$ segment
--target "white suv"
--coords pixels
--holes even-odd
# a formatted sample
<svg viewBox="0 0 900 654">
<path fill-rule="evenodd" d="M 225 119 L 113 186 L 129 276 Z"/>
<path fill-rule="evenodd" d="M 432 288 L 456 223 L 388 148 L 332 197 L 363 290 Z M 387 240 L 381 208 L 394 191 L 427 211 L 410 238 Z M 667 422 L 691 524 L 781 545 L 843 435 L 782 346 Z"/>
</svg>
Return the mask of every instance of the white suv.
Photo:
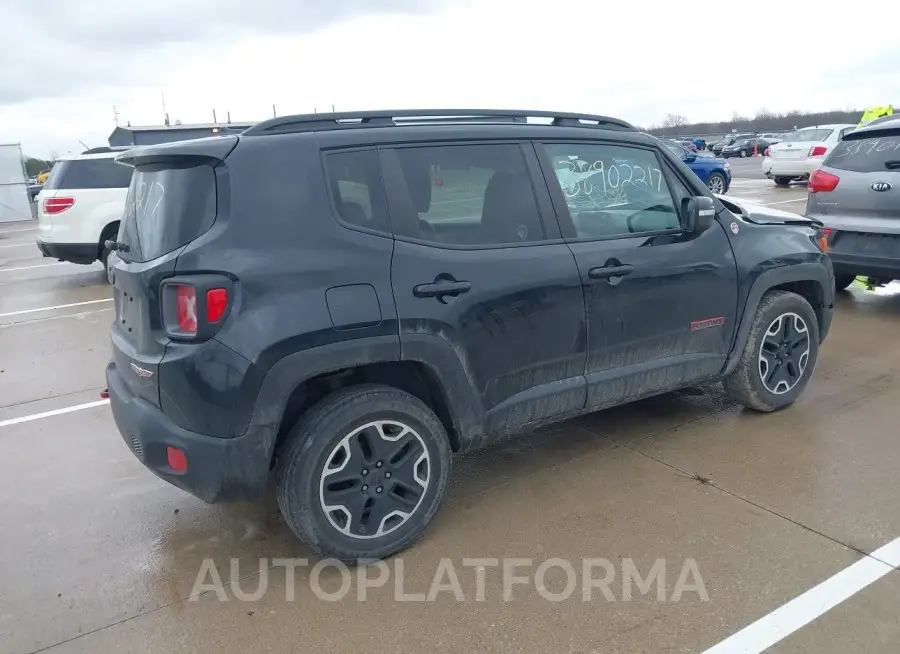
<svg viewBox="0 0 900 654">
<path fill-rule="evenodd" d="M 90 264 L 100 259 L 106 268 L 109 252 L 104 244 L 107 239 L 116 239 L 133 169 L 116 163 L 114 157 L 128 148 L 92 148 L 83 154 L 66 157 L 57 161 L 37 198 L 39 223 L 37 244 L 44 256 L 79 264 Z"/>
</svg>

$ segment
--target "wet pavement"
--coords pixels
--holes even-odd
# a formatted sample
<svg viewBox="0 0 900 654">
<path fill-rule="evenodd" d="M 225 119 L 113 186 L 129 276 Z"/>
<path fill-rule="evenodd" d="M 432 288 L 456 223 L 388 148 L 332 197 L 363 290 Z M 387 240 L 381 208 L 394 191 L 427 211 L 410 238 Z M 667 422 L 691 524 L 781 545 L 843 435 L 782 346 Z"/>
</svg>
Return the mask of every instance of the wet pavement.
<svg viewBox="0 0 900 654">
<path fill-rule="evenodd" d="M 271 494 L 261 504 L 207 505 L 152 476 L 123 444 L 106 405 L 94 406 L 102 389 L 112 305 L 101 267 L 58 265 L 39 256 L 28 223 L 0 227 L 0 653 L 54 652 L 389 652 L 702 652 L 850 567 L 900 536 L 897 420 L 900 295 L 892 290 L 843 292 L 813 380 L 796 406 L 773 415 L 747 413 L 725 400 L 720 385 L 688 390 L 580 418 L 456 460 L 447 502 L 421 541 L 383 566 L 346 571 L 321 564 L 285 527 Z M 883 576 L 778 642 L 773 652 L 887 652 L 900 650 L 900 572 L 886 567 Z M 802 212 L 804 188 L 778 189 L 763 180 L 738 179 L 729 194 Z"/>
</svg>

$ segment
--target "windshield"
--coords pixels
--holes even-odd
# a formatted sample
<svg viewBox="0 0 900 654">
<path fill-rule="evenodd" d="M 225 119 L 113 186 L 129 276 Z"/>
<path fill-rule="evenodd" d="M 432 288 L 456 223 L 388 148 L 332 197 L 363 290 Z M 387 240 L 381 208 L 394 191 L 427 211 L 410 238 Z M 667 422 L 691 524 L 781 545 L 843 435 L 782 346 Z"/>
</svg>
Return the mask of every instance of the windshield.
<svg viewBox="0 0 900 654">
<path fill-rule="evenodd" d="M 119 249 L 119 257 L 125 260 L 143 262 L 154 259 L 185 245 L 207 231 L 213 224 L 216 214 L 216 190 L 215 173 L 210 165 L 173 166 L 169 164 L 136 167 L 128 193 L 118 240 L 127 246 L 127 250 Z"/>
<path fill-rule="evenodd" d="M 786 142 L 818 142 L 827 140 L 834 131 L 831 129 L 813 128 L 799 129 L 787 136 L 784 140 Z"/>
</svg>

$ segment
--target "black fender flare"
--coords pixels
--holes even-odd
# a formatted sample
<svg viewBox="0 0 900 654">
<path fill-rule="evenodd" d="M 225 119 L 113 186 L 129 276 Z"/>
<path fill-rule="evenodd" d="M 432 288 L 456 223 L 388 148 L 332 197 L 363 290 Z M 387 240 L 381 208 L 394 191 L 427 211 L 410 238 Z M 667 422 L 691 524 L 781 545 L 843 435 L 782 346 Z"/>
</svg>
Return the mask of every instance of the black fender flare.
<svg viewBox="0 0 900 654">
<path fill-rule="evenodd" d="M 416 334 L 403 336 L 402 356 L 397 335 L 389 335 L 347 340 L 296 351 L 285 355 L 276 361 L 266 373 L 261 383 L 249 419 L 237 430 L 245 434 L 253 432 L 263 436 L 260 446 L 271 455 L 285 409 L 292 393 L 303 382 L 321 375 L 371 364 L 410 361 L 422 364 L 440 387 L 451 420 L 459 440 L 460 449 L 469 449 L 471 443 L 479 440 L 483 430 L 483 412 L 461 361 L 453 347 L 443 339 L 431 334 Z"/>
<path fill-rule="evenodd" d="M 754 280 L 747 295 L 729 355 L 726 360 L 722 375 L 728 375 L 735 369 L 743 352 L 756 311 L 764 294 L 773 288 L 792 282 L 816 282 L 821 288 L 823 301 L 821 307 L 815 307 L 820 318 L 819 329 L 820 343 L 824 341 L 830 328 L 834 302 L 834 282 L 833 273 L 830 267 L 821 263 L 803 262 L 784 266 L 765 271 Z"/>
</svg>

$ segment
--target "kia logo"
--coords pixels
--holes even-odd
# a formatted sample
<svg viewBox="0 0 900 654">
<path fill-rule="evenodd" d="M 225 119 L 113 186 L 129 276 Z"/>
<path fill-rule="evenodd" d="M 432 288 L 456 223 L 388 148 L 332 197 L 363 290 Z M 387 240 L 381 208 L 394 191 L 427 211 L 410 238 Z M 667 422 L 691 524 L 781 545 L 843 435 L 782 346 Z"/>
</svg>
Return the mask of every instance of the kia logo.
<svg viewBox="0 0 900 654">
<path fill-rule="evenodd" d="M 893 187 L 889 182 L 879 181 L 873 183 L 871 187 L 874 191 L 879 192 L 884 192 L 889 190 Z"/>
</svg>

